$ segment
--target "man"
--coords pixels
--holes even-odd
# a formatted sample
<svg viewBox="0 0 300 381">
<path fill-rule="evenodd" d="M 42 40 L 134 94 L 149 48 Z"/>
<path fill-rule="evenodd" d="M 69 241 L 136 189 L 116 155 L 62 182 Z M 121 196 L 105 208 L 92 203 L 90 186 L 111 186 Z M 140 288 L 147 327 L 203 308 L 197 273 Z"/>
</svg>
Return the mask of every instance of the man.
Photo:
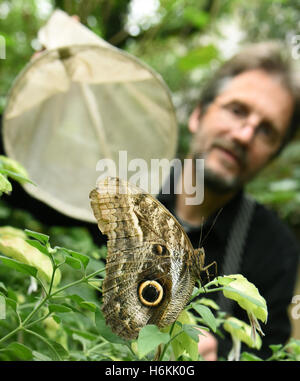
<svg viewBox="0 0 300 381">
<path fill-rule="evenodd" d="M 162 194 L 158 197 L 180 221 L 188 234 L 194 247 L 198 247 L 203 221 L 204 221 L 202 236 L 209 232 L 203 244 L 206 254 L 206 264 L 216 260 L 218 265 L 218 273 L 226 275 L 240 273 L 256 286 L 267 302 L 269 314 L 267 324 L 262 327 L 265 334 L 262 348 L 258 355 L 267 358 L 270 354 L 269 345 L 285 343 L 290 336 L 291 330 L 287 309 L 293 294 L 299 254 L 298 243 L 283 223 L 278 220 L 274 214 L 261 205 L 246 198 L 242 188 L 277 155 L 294 134 L 299 124 L 299 111 L 300 93 L 287 62 L 282 58 L 281 47 L 271 42 L 252 46 L 239 53 L 219 69 L 218 73 L 203 91 L 199 104 L 191 114 L 188 125 L 193 137 L 188 158 L 196 159 L 204 158 L 204 201 L 197 205 L 186 205 L 186 196 L 191 197 L 188 189 L 179 194 L 167 195 Z M 227 357 L 231 344 L 230 338 L 220 339 L 210 334 L 199 337 L 199 351 L 206 360 L 217 360 L 217 355 Z M 237 318 L 247 321 L 247 316 L 236 303 L 228 305 L 221 299 L 223 309 Z M 192 159 L 184 166 L 183 173 L 195 178 L 195 163 Z M 179 181 L 183 182 L 183 175 Z"/>
</svg>

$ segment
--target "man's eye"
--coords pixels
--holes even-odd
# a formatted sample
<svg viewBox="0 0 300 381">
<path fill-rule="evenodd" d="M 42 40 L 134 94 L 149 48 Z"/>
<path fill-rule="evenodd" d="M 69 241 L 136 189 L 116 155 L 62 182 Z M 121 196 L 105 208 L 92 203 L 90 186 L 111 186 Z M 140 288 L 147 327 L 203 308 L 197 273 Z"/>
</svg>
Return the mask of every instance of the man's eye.
<svg viewBox="0 0 300 381">
<path fill-rule="evenodd" d="M 229 109 L 231 113 L 232 112 L 235 116 L 244 117 L 248 115 L 248 113 L 247 109 L 243 106 L 239 104 L 235 103 L 233 103 L 229 105 L 228 104 L 227 109 Z"/>
<path fill-rule="evenodd" d="M 267 125 L 263 124 L 261 125 L 260 125 L 258 130 L 262 133 L 266 135 L 271 135 L 272 131 L 270 127 Z"/>
<path fill-rule="evenodd" d="M 257 133 L 258 133 L 265 137 L 266 139 L 271 140 L 275 139 L 276 137 L 276 133 L 272 127 L 267 123 L 262 123 L 262 124 L 258 126 Z"/>
</svg>

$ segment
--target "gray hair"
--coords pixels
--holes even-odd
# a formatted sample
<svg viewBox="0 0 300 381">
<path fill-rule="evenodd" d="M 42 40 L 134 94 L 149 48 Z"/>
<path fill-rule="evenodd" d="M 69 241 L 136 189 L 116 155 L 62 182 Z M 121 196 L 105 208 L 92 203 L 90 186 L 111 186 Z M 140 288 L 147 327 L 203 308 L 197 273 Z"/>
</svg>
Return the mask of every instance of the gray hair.
<svg viewBox="0 0 300 381">
<path fill-rule="evenodd" d="M 278 152 L 294 137 L 300 124 L 300 84 L 299 80 L 300 74 L 294 67 L 291 59 L 284 45 L 279 42 L 273 41 L 253 44 L 246 47 L 221 66 L 213 76 L 209 79 L 200 96 L 200 107 L 205 111 L 209 104 L 213 102 L 217 95 L 221 94 L 224 85 L 234 77 L 248 70 L 261 69 L 272 75 L 278 76 L 282 84 L 290 93 L 293 97 L 294 101 L 294 107 L 288 130 L 280 148 Z"/>
</svg>

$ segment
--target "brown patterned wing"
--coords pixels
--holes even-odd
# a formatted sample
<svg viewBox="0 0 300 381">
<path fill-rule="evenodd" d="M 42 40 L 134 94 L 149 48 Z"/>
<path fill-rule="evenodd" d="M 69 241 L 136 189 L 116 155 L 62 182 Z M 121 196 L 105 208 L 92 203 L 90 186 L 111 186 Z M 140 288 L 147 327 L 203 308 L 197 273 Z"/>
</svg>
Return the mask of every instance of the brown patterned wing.
<svg viewBox="0 0 300 381">
<path fill-rule="evenodd" d="M 140 329 L 147 324 L 156 324 L 161 327 L 171 324 L 176 319 L 188 300 L 193 289 L 195 278 L 191 268 L 191 260 L 194 251 L 188 238 L 179 224 L 163 205 L 150 195 L 145 193 L 140 189 L 118 178 L 106 178 L 98 183 L 96 188 L 90 194 L 91 205 L 99 227 L 102 233 L 108 236 L 108 251 L 106 269 L 106 274 L 103 284 L 103 312 L 107 322 L 115 333 L 122 337 L 130 339 L 136 338 Z"/>
</svg>

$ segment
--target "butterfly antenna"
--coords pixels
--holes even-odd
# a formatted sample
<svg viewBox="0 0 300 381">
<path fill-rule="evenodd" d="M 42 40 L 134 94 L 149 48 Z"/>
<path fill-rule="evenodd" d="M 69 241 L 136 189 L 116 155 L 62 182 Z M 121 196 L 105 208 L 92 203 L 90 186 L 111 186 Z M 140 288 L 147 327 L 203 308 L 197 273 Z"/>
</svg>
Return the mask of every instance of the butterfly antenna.
<svg viewBox="0 0 300 381">
<path fill-rule="evenodd" d="M 205 236 L 202 242 L 201 246 L 203 246 L 204 241 L 205 241 L 213 228 L 217 220 L 217 219 L 222 211 L 223 209 L 222 207 L 218 212 L 209 230 Z M 203 225 L 202 224 L 200 239 L 202 235 L 202 233 Z M 200 248 L 200 244 L 201 240 L 199 243 L 199 246 Z"/>
</svg>

